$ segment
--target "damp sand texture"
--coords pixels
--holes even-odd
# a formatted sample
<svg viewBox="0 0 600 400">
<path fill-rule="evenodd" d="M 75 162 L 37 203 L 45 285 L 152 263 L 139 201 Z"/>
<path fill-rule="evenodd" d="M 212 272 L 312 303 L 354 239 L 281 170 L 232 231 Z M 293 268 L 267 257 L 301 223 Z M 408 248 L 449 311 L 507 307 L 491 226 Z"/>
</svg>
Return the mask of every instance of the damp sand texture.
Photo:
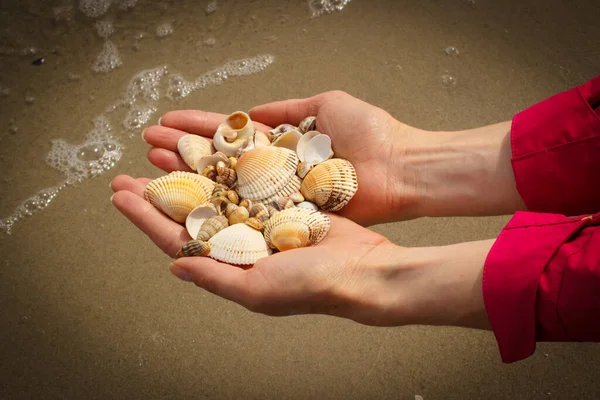
<svg viewBox="0 0 600 400">
<path fill-rule="evenodd" d="M 164 174 L 146 161 L 147 146 L 139 133 L 169 110 L 191 108 L 227 113 L 275 100 L 304 97 L 328 90 L 341 89 L 383 108 L 408 124 L 431 130 L 465 129 L 510 119 L 514 113 L 544 98 L 590 79 L 600 71 L 597 3 L 585 0 L 573 4 L 552 0 L 540 7 L 535 0 L 496 2 L 482 0 L 422 1 L 173 1 L 97 0 L 43 2 L 3 2 L 0 7 L 0 124 L 1 262 L 0 277 L 1 331 L 0 397 L 9 399 L 46 398 L 292 398 L 494 399 L 599 398 L 596 369 L 600 348 L 592 344 L 540 344 L 535 356 L 515 365 L 501 365 L 492 333 L 450 328 L 413 327 L 373 328 L 325 316 L 274 318 L 258 315 L 174 278 L 168 270 L 169 259 L 111 206 L 109 183 L 118 173 L 155 178 Z M 427 219 L 378 226 L 374 229 L 403 246 L 429 246 L 495 237 L 507 221 L 508 217 Z"/>
</svg>

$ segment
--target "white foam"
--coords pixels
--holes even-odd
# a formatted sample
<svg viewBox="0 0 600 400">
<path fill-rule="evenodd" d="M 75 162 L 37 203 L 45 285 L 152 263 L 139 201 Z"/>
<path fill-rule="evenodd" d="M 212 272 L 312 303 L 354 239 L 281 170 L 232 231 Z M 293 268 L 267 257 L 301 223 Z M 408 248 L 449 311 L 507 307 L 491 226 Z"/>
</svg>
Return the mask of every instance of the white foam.
<svg viewBox="0 0 600 400">
<path fill-rule="evenodd" d="M 105 14 L 108 10 L 113 0 L 81 0 L 79 6 L 80 11 L 84 13 L 87 16 L 91 18 L 96 18 L 101 16 Z"/>
<path fill-rule="evenodd" d="M 217 0 L 214 0 L 207 4 L 207 5 L 205 9 L 205 13 L 206 15 L 210 15 L 216 12 L 218 4 L 217 5 Z"/>
<path fill-rule="evenodd" d="M 134 8 L 137 3 L 137 0 L 121 0 L 119 7 L 121 10 L 125 11 Z"/>
<path fill-rule="evenodd" d="M 174 32 L 173 27 L 171 23 L 163 23 L 159 25 L 158 25 L 156 29 L 156 36 L 159 37 L 165 37 L 170 35 Z"/>
<path fill-rule="evenodd" d="M 316 17 L 320 16 L 324 14 L 329 14 L 335 11 L 342 11 L 345 7 L 352 0 L 308 0 L 308 4 L 312 17 Z"/>
<path fill-rule="evenodd" d="M 96 32 L 97 30 L 97 35 L 101 38 L 106 39 L 111 36 L 114 32 L 115 30 L 112 21 L 108 20 L 98 20 L 95 24 Z"/>
<path fill-rule="evenodd" d="M 107 40 L 104 44 L 101 52 L 92 66 L 92 70 L 96 72 L 101 72 L 105 73 L 109 72 L 118 67 L 122 65 L 122 62 L 117 48 L 115 44 L 111 41 Z"/>
</svg>

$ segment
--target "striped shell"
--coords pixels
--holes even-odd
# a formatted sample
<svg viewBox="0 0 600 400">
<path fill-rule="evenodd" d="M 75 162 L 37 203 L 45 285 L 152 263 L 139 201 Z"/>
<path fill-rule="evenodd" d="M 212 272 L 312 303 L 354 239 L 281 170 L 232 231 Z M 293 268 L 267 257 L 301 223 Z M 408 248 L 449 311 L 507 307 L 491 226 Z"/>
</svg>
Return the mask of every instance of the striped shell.
<svg viewBox="0 0 600 400">
<path fill-rule="evenodd" d="M 192 134 L 187 134 L 178 139 L 177 148 L 178 152 L 184 161 L 192 170 L 196 170 L 199 160 L 204 157 L 212 155 L 211 145 L 209 141 L 200 136 Z M 201 173 L 204 171 L 197 171 Z"/>
<path fill-rule="evenodd" d="M 291 249 L 310 246 L 319 243 L 325 236 L 329 230 L 330 226 L 330 221 L 328 216 L 320 212 L 299 208 L 289 208 L 281 211 L 267 221 L 264 227 L 264 233 L 265 239 L 269 247 L 283 251 Z"/>
<path fill-rule="evenodd" d="M 220 231 L 209 239 L 210 250 L 209 257 L 225 263 L 240 265 L 250 265 L 255 263 L 260 259 L 268 256 L 272 254 L 271 250 L 267 245 L 262 233 L 243 223 L 239 223 L 228 227 Z"/>
<path fill-rule="evenodd" d="M 254 203 L 266 204 L 273 200 L 298 192 L 301 184 L 301 179 L 295 174 L 299 161 L 295 152 L 285 148 L 270 146 L 247 151 L 239 160 L 236 168 L 237 176 L 237 190 L 241 198 L 250 200 Z"/>
<path fill-rule="evenodd" d="M 301 192 L 306 200 L 314 203 L 321 209 L 325 211 L 338 211 L 344 207 L 349 202 L 356 192 L 358 188 L 358 183 L 355 169 L 349 161 L 342 159 L 330 159 L 317 165 L 307 174 L 302 183 Z"/>
<path fill-rule="evenodd" d="M 203 176 L 195 173 L 179 171 L 174 171 L 169 174 L 156 179 L 150 182 L 146 187 L 144 193 L 144 198 L 154 206 L 177 222 L 184 222 L 191 211 L 198 206 L 209 201 L 215 183 Z"/>
<path fill-rule="evenodd" d="M 213 217 L 219 215 L 216 209 L 212 203 L 205 203 L 193 209 L 189 214 L 186 219 L 186 228 L 189 234 L 192 239 L 197 239 L 199 233 L 205 221 Z"/>
</svg>

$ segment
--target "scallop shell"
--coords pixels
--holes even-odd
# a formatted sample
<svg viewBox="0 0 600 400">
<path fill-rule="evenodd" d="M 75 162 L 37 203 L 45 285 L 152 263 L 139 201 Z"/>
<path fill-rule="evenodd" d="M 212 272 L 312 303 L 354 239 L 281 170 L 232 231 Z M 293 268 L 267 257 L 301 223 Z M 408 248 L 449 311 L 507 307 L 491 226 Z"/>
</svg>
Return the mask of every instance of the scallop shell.
<svg viewBox="0 0 600 400">
<path fill-rule="evenodd" d="M 228 221 L 226 217 L 217 215 L 210 218 L 205 221 L 202 226 L 195 239 L 203 241 L 207 241 L 218 232 L 223 229 L 229 226 Z"/>
<path fill-rule="evenodd" d="M 189 214 L 186 219 L 186 229 L 192 239 L 197 239 L 198 234 L 204 222 L 209 219 L 219 214 L 213 204 L 209 203 L 205 203 L 198 206 L 192 210 Z"/>
<path fill-rule="evenodd" d="M 310 246 L 319 243 L 326 235 L 330 227 L 330 220 L 328 216 L 322 213 L 301 208 L 294 207 L 283 210 L 278 213 L 270 219 L 264 226 L 264 233 L 265 239 L 269 247 L 283 251 L 291 249 Z"/>
<path fill-rule="evenodd" d="M 334 153 L 333 153 L 331 140 L 329 136 L 322 134 L 317 131 L 311 131 L 304 134 L 297 144 L 297 153 L 301 162 L 305 162 L 311 164 L 317 164 L 333 157 Z"/>
<path fill-rule="evenodd" d="M 296 174 L 296 170 L 298 163 L 298 159 L 294 151 L 283 148 L 270 146 L 251 150 L 244 155 L 238 160 L 237 171 L 237 190 L 239 195 L 243 198 L 251 200 L 254 203 L 261 203 L 265 204 L 279 197 L 288 196 L 293 193 L 298 192 L 301 184 L 301 180 Z"/>
<path fill-rule="evenodd" d="M 259 259 L 270 256 L 272 252 L 265 240 L 262 233 L 245 224 L 239 223 L 228 227 L 220 231 L 209 240 L 210 250 L 209 257 L 225 263 L 240 265 L 250 265 L 256 263 Z"/>
<path fill-rule="evenodd" d="M 298 176 L 303 179 L 314 166 L 314 164 L 306 162 L 300 162 L 298 165 L 297 172 Z"/>
<path fill-rule="evenodd" d="M 214 182 L 203 176 L 195 173 L 180 171 L 174 171 L 169 174 L 156 179 L 150 182 L 146 187 L 144 193 L 144 198 L 154 206 L 177 222 L 184 222 L 192 210 L 198 206 L 209 201 L 214 187 Z"/>
<path fill-rule="evenodd" d="M 289 130 L 278 137 L 271 145 L 277 147 L 281 147 L 286 148 L 295 152 L 299 141 L 303 135 L 297 130 Z"/>
<path fill-rule="evenodd" d="M 220 124 L 213 138 L 213 142 L 215 149 L 224 153 L 229 157 L 234 156 L 239 149 L 245 146 L 251 141 L 254 134 L 254 127 L 249 115 L 242 111 L 238 111 L 231 114 L 227 117 L 226 121 Z"/>
<path fill-rule="evenodd" d="M 184 161 L 191 169 L 196 170 L 199 160 L 204 157 L 212 155 L 211 144 L 208 140 L 200 136 L 192 134 L 186 134 L 179 139 L 177 145 L 178 152 Z"/>
<path fill-rule="evenodd" d="M 298 130 L 303 134 L 310 131 L 315 130 L 316 126 L 316 116 L 309 116 L 302 120 L 298 127 Z"/>
<path fill-rule="evenodd" d="M 358 183 L 355 169 L 349 161 L 335 158 L 325 161 L 314 167 L 307 175 L 302 182 L 301 191 L 306 200 L 313 202 L 321 209 L 327 211 L 337 211 L 341 209 L 349 202 L 356 192 L 358 188 Z"/>
</svg>

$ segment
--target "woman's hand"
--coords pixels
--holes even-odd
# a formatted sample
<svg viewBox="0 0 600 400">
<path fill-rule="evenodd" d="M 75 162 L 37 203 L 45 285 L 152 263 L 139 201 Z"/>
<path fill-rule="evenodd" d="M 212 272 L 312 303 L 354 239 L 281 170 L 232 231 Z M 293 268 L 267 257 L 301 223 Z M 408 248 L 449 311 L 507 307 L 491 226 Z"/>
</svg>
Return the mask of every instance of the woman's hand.
<svg viewBox="0 0 600 400">
<path fill-rule="evenodd" d="M 342 92 L 328 92 L 303 100 L 291 100 L 263 105 L 250 110 L 250 114 L 257 128 L 264 131 L 283 123 L 299 124 L 304 117 L 312 115 L 317 116 L 317 130 L 330 136 L 335 156 L 349 160 L 356 168 L 359 184 L 358 190 L 351 202 L 338 213 L 362 225 L 367 225 L 417 217 L 409 210 L 416 200 L 416 185 L 407 182 L 400 167 L 404 150 L 411 140 L 421 140 L 418 130 L 399 123 L 386 112 Z M 211 138 L 220 123 L 225 120 L 226 115 L 200 111 L 184 110 L 166 113 L 161 119 L 160 125 L 148 128 L 142 137 L 153 146 L 147 157 L 156 166 L 168 172 L 175 170 L 190 170 L 176 152 L 177 140 L 186 133 L 192 133 Z"/>
<path fill-rule="evenodd" d="M 324 314 L 347 318 L 367 325 L 392 326 L 412 324 L 455 325 L 485 328 L 487 323 L 481 291 L 481 270 L 492 241 L 476 242 L 452 246 L 425 248 L 404 248 L 394 245 L 382 236 L 339 216 L 330 215 L 332 225 L 325 239 L 316 246 L 281 252 L 259 260 L 253 267 L 245 269 L 219 262 L 206 257 L 190 257 L 175 259 L 171 265 L 171 272 L 182 280 L 194 282 L 198 286 L 241 305 L 252 311 L 277 316 L 300 314 Z M 150 179 L 119 176 L 112 181 L 112 187 L 115 192 L 112 201 L 116 208 L 140 229 L 162 250 L 171 257 L 190 239 L 185 228 L 167 217 L 143 199 L 143 190 Z"/>
</svg>

